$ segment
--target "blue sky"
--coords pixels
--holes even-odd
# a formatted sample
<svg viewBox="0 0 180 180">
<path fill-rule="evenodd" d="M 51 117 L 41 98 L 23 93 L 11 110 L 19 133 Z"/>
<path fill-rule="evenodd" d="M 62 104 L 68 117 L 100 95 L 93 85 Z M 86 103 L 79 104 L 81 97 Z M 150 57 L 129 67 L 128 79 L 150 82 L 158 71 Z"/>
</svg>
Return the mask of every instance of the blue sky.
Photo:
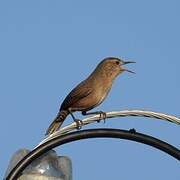
<svg viewBox="0 0 180 180">
<path fill-rule="evenodd" d="M 20 148 L 26 148 L 31 149 L 43 139 L 45 131 L 56 114 L 63 99 L 75 85 L 88 76 L 102 58 L 109 56 L 116 56 L 123 59 L 136 61 L 138 63 L 127 66 L 132 70 L 136 71 L 135 75 L 125 73 L 117 78 L 108 97 L 98 109 L 105 111 L 128 109 L 143 109 L 167 113 L 180 117 L 180 111 L 180 85 L 179 81 L 180 75 L 180 23 L 179 19 L 180 15 L 180 2 L 176 0 L 166 1 L 144 1 L 140 0 L 134 1 L 111 0 L 87 1 L 80 0 L 74 1 L 60 1 L 34 0 L 28 1 L 19 0 L 15 1 L 0 1 L 0 76 L 1 88 L 0 92 L 1 146 L 0 177 L 4 175 L 9 160 L 13 153 Z M 131 179 L 171 179 L 176 180 L 180 179 L 179 162 L 165 153 L 145 145 L 123 140 L 96 139 L 77 142 L 60 147 L 56 149 L 59 154 L 66 155 L 72 159 L 73 165 L 73 179 L 79 179 Z M 115 119 L 102 123 L 89 125 L 85 128 L 112 128 L 127 129 L 134 128 L 139 132 L 145 133 L 161 139 L 179 148 L 180 127 L 171 123 L 143 118 L 127 118 Z M 68 117 L 65 124 L 69 124 L 72 118 Z M 82 118 L 77 112 L 77 117 Z"/>
</svg>

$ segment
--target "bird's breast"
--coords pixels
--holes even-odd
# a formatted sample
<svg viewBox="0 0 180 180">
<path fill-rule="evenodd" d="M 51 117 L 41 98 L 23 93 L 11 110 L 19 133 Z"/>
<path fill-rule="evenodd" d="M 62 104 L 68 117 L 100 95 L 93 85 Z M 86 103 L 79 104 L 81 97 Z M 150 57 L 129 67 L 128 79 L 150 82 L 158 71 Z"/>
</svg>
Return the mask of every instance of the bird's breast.
<svg viewBox="0 0 180 180">
<path fill-rule="evenodd" d="M 111 84 L 107 86 L 107 84 L 101 84 L 101 87 L 98 88 L 100 89 L 96 91 L 97 94 L 96 95 L 98 98 L 99 104 L 104 101 L 104 100 L 107 96 L 111 88 Z"/>
</svg>

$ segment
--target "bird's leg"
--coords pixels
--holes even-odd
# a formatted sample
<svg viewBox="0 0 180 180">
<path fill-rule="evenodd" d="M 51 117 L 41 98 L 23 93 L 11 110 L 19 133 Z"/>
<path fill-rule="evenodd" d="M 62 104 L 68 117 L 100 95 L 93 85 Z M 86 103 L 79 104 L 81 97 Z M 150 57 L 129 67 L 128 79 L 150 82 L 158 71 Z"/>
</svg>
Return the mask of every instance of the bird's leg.
<svg viewBox="0 0 180 180">
<path fill-rule="evenodd" d="M 105 124 L 106 114 L 106 113 L 102 111 L 91 112 L 83 111 L 82 110 L 82 115 L 100 115 L 100 119 L 96 121 L 99 123 L 101 119 L 102 120 L 103 118 Z"/>
<path fill-rule="evenodd" d="M 73 120 L 76 124 L 77 125 L 77 129 L 80 130 L 81 129 L 83 124 L 82 120 L 78 119 L 77 120 L 70 109 L 68 110 L 70 114 L 73 119 Z"/>
</svg>

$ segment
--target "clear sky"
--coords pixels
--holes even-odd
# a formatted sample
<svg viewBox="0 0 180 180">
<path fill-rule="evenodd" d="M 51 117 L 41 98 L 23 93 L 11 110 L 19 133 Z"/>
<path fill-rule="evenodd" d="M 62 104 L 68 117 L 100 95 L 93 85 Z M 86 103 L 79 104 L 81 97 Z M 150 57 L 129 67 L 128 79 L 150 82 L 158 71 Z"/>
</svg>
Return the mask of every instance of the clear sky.
<svg viewBox="0 0 180 180">
<path fill-rule="evenodd" d="M 12 1 L 0 1 L 0 112 L 1 125 L 0 130 L 1 144 L 0 167 L 0 176 L 3 176 L 10 158 L 14 152 L 20 148 L 33 149 L 44 137 L 45 131 L 56 114 L 63 99 L 74 86 L 89 75 L 102 58 L 109 56 L 116 56 L 123 59 L 136 61 L 138 63 L 129 65 L 129 69 L 134 70 L 136 75 L 125 73 L 117 78 L 108 97 L 101 106 L 96 109 L 106 111 L 129 109 L 141 109 L 157 111 L 180 116 L 180 69 L 180 0 L 153 0 L 149 1 L 141 0 L 132 1 L 128 0 L 94 0 L 88 1 L 78 0 L 74 1 L 42 0 L 34 0 L 28 1 L 20 0 Z M 56 149 L 59 154 L 69 156 L 73 162 L 73 179 L 77 180 L 104 179 L 136 179 L 140 180 L 165 179 L 180 180 L 180 165 L 177 160 L 162 152 L 149 146 L 129 141 L 110 139 L 92 139 L 69 144 Z M 139 132 L 145 133 L 154 136 L 180 148 L 180 127 L 168 122 L 144 118 L 127 117 L 113 119 L 105 123 L 93 124 L 83 128 L 112 128 L 127 129 L 134 128 Z M 72 123 L 72 118 L 68 117 L 66 123 Z M 78 112 L 77 117 L 82 118 Z"/>
</svg>

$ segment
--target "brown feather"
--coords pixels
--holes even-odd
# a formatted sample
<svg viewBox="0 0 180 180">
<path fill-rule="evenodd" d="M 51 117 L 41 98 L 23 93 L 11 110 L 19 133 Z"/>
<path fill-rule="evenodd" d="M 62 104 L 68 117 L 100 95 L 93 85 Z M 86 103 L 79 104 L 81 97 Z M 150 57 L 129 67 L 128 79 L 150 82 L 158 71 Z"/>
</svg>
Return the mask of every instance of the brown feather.
<svg viewBox="0 0 180 180">
<path fill-rule="evenodd" d="M 51 123 L 46 132 L 46 135 L 49 135 L 58 130 L 64 121 L 67 116 L 68 116 L 69 112 L 64 110 L 63 110 L 61 111 L 60 111 L 52 123 Z"/>
</svg>

